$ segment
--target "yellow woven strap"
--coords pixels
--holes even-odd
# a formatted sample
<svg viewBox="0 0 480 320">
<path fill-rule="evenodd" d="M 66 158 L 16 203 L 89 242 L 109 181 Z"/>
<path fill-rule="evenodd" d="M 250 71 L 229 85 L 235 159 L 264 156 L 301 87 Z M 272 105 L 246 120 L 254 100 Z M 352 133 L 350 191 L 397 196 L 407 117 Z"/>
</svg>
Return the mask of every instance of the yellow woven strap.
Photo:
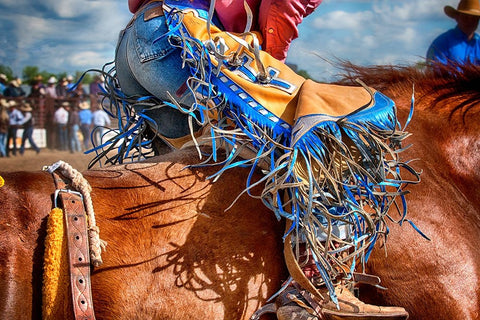
<svg viewBox="0 0 480 320">
<path fill-rule="evenodd" d="M 64 232 L 64 222 L 63 211 L 58 208 L 54 208 L 49 215 L 47 223 L 47 234 L 45 242 L 44 268 L 42 294 L 42 318 L 46 320 L 59 318 L 68 315 L 73 315 L 73 311 L 71 308 L 69 288 L 69 278 L 67 248 L 67 241 Z"/>
</svg>

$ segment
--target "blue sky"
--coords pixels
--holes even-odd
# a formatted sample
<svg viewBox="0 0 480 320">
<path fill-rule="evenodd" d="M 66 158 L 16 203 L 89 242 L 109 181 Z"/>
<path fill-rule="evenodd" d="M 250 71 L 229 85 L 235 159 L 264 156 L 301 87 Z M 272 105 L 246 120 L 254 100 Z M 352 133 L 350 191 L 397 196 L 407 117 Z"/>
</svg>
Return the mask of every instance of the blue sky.
<svg viewBox="0 0 480 320">
<path fill-rule="evenodd" d="M 410 64 L 423 60 L 430 42 L 440 33 L 455 26 L 455 21 L 447 17 L 442 10 L 445 5 L 457 6 L 457 0 L 324 0 L 315 12 L 304 20 L 299 29 L 300 36 L 292 45 L 287 62 L 295 64 L 300 68 L 306 70 L 317 80 L 331 81 L 339 71 L 325 60 L 337 58 L 345 59 L 361 65 L 388 64 Z M 11 67 L 16 75 L 20 76 L 24 66 L 33 65 L 53 73 L 82 71 L 91 68 L 101 68 L 103 64 L 113 59 L 118 33 L 131 17 L 125 0 L 0 0 L 0 63 Z"/>
</svg>

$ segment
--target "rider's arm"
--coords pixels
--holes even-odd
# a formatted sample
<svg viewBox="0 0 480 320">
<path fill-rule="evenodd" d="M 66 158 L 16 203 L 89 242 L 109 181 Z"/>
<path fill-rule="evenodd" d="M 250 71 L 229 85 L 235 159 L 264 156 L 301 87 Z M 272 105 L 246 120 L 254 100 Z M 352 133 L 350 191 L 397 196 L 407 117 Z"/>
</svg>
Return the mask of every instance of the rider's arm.
<svg viewBox="0 0 480 320">
<path fill-rule="evenodd" d="M 283 61 L 286 59 L 287 53 L 291 42 L 298 37 L 298 31 L 297 26 L 304 20 L 302 19 L 312 13 L 323 0 L 313 0 L 307 1 L 303 0 L 263 0 L 260 6 L 258 22 L 262 34 L 264 39 L 263 49 L 276 58 Z"/>
</svg>

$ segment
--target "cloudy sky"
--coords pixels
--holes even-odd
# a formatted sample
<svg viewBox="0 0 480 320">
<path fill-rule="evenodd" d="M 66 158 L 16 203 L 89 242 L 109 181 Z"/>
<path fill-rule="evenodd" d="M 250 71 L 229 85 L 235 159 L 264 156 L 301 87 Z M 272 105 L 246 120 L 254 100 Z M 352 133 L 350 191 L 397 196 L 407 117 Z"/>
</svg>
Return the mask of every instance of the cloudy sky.
<svg viewBox="0 0 480 320">
<path fill-rule="evenodd" d="M 325 61 L 334 58 L 346 59 L 360 65 L 387 64 L 410 64 L 423 60 L 430 42 L 440 33 L 455 26 L 455 21 L 447 17 L 443 12 L 443 7 L 448 4 L 456 7 L 458 0 L 324 0 L 315 12 L 306 19 L 299 29 L 300 36 L 292 45 L 287 62 L 295 64 L 300 68 L 306 70 L 317 80 L 331 81 L 339 71 Z M 0 64 L 11 67 L 15 74 L 21 76 L 22 69 L 27 65 L 38 66 L 40 70 L 45 70 L 53 73 L 82 71 L 91 68 L 100 68 L 105 63 L 113 59 L 118 33 L 128 21 L 131 15 L 127 8 L 127 0 L 0 0 Z"/>
</svg>

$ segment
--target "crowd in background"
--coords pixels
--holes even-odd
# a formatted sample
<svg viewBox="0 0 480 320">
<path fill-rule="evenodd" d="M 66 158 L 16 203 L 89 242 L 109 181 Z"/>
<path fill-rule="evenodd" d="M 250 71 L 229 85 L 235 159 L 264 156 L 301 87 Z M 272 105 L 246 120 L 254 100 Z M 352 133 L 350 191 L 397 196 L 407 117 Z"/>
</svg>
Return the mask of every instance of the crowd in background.
<svg viewBox="0 0 480 320">
<path fill-rule="evenodd" d="M 101 144 L 104 126 L 110 125 L 110 118 L 102 107 L 102 97 L 100 93 L 104 85 L 102 76 L 97 75 L 86 91 L 81 82 L 77 84 L 72 76 L 68 76 L 59 80 L 52 76 L 45 81 L 39 74 L 30 84 L 30 91 L 28 95 L 22 87 L 22 82 L 20 78 L 8 79 L 5 74 L 0 74 L 0 157 L 10 157 L 18 154 L 23 155 L 27 146 L 37 153 L 41 152 L 38 141 L 35 141 L 34 128 L 45 129 L 44 147 L 61 151 L 83 152 Z M 23 129 L 20 140 L 19 129 Z"/>
</svg>

